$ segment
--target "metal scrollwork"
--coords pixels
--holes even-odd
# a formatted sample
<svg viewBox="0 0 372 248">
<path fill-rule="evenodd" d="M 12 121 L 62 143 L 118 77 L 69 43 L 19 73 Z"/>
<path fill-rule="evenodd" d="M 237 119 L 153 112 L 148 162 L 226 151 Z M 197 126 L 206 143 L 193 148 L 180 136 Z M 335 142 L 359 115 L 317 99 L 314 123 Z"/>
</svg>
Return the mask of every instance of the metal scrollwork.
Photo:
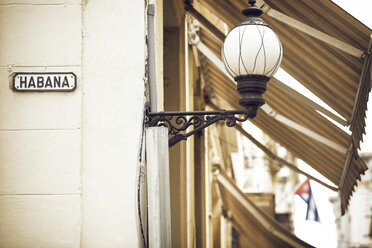
<svg viewBox="0 0 372 248">
<path fill-rule="evenodd" d="M 162 126 L 168 128 L 168 133 L 172 136 L 169 141 L 169 147 L 170 147 L 182 140 L 186 140 L 190 136 L 211 125 L 219 121 L 225 121 L 225 123 L 228 127 L 232 127 L 238 122 L 243 122 L 252 117 L 252 113 L 248 110 L 231 110 L 229 111 L 223 110 L 221 111 L 202 111 L 180 112 L 159 112 L 155 113 L 149 112 L 146 113 L 146 126 Z M 190 131 L 186 132 L 189 127 L 194 127 Z"/>
</svg>

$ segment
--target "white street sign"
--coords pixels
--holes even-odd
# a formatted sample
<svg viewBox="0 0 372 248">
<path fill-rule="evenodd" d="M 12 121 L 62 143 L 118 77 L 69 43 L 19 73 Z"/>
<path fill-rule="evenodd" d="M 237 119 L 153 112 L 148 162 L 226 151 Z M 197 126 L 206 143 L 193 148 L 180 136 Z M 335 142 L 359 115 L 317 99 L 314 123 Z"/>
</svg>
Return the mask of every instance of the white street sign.
<svg viewBox="0 0 372 248">
<path fill-rule="evenodd" d="M 71 72 L 39 72 L 35 73 L 29 72 L 20 72 L 14 74 L 13 81 L 13 90 L 19 92 L 43 92 L 66 91 L 73 91 L 76 87 L 76 75 Z"/>
</svg>

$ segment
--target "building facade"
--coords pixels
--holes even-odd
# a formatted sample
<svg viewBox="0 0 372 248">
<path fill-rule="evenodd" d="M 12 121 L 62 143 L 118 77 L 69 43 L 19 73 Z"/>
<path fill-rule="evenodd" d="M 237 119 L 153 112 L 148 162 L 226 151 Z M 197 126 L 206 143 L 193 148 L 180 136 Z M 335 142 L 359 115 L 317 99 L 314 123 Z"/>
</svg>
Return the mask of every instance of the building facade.
<svg viewBox="0 0 372 248">
<path fill-rule="evenodd" d="M 329 1 L 321 1 L 324 9 L 293 0 L 290 8 L 282 0 L 259 0 L 256 5 L 264 10 L 263 19 L 275 29 L 284 47 L 283 67 L 341 115 L 336 116 L 275 78 L 271 80 L 265 96 L 266 104 L 251 121 L 276 143 L 284 146 L 291 156 L 280 158 L 272 148 L 261 143 L 239 125 L 228 129 L 223 122 L 209 127 L 169 148 L 167 129 L 163 127 L 149 127 L 149 112 L 236 109 L 241 109 L 236 85 L 223 67 L 220 51 L 225 35 L 244 18 L 239 12 L 248 6 L 247 1 L 203 0 L 186 1 L 174 0 L 139 1 L 119 0 L 1 0 L 0 8 L 0 248 L 52 248 L 187 247 L 311 247 L 274 220 L 274 199 L 268 194 L 269 210 L 261 208 L 255 195 L 247 196 L 235 184 L 236 177 L 231 154 L 237 151 L 237 133 L 250 140 L 276 164 L 308 176 L 290 161 L 294 157 L 302 159 L 330 180 L 334 185 L 322 184 L 340 192 L 342 213 L 346 211 L 351 193 L 359 176 L 366 168 L 357 151 L 364 128 L 365 105 L 368 99 L 372 43 L 368 44 L 370 31 Z M 54 91 L 47 87 L 47 76 L 69 75 L 73 81 L 71 89 Z M 328 117 L 352 130 L 348 135 L 331 122 Z M 25 87 L 25 75 L 34 81 L 26 86 L 32 90 L 20 91 L 18 87 Z M 272 171 L 263 178 L 268 186 Z M 280 212 L 286 213 L 291 206 L 284 206 Z M 316 13 L 318 18 L 311 18 Z"/>
<path fill-rule="evenodd" d="M 1 146 L 0 183 L 0 247 L 138 247 L 136 190 L 144 106 L 146 46 L 145 1 L 131 1 L 29 0 L 13 1 L 0 1 L 0 54 L 1 101 L 0 142 Z M 71 92 L 15 92 L 12 88 L 13 75 L 20 72 L 73 72 L 76 76 L 76 89 Z"/>
<path fill-rule="evenodd" d="M 350 210 L 342 217 L 339 208 L 339 203 L 337 198 L 332 200 L 335 210 L 338 239 L 338 247 L 342 248 L 345 247 L 372 247 L 372 203 L 371 199 L 372 185 L 372 157 L 371 153 L 361 154 L 361 155 L 368 165 L 369 169 L 362 178 L 358 188 L 354 193 L 353 197 L 350 203 Z"/>
</svg>

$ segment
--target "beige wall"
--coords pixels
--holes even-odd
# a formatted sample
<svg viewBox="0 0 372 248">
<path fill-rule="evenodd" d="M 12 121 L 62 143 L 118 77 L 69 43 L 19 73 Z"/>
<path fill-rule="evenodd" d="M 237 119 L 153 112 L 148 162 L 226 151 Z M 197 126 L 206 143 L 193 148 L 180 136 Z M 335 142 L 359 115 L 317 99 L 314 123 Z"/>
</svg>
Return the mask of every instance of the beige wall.
<svg viewBox="0 0 372 248">
<path fill-rule="evenodd" d="M 136 219 L 136 189 L 137 167 L 143 112 L 145 44 L 144 31 L 144 1 L 116 0 L 0 0 L 0 248 L 7 248 L 110 247 L 136 247 L 138 243 Z M 78 86 L 73 93 L 16 93 L 11 90 L 12 75 L 16 72 L 55 72 L 59 71 L 76 73 Z"/>
<path fill-rule="evenodd" d="M 145 44 L 144 1 L 120 0 L 93 0 L 88 2 L 84 12 L 84 29 L 87 33 L 83 40 L 83 72 L 84 84 L 82 132 L 82 166 L 83 206 L 82 247 L 96 248 L 127 247 L 137 247 L 137 230 L 136 226 L 137 206 L 136 196 L 137 190 L 137 169 L 142 127 L 144 95 Z"/>
</svg>

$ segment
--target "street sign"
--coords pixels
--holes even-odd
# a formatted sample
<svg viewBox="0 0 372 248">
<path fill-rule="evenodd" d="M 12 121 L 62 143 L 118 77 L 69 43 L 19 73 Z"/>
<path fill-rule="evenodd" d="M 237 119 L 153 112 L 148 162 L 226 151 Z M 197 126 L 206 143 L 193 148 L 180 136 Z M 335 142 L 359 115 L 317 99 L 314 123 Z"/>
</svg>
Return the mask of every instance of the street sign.
<svg viewBox="0 0 372 248">
<path fill-rule="evenodd" d="M 36 73 L 30 72 L 16 72 L 13 77 L 13 90 L 19 92 L 55 92 L 62 91 L 60 92 L 73 91 L 76 87 L 76 75 L 71 72 L 34 72 Z"/>
</svg>

